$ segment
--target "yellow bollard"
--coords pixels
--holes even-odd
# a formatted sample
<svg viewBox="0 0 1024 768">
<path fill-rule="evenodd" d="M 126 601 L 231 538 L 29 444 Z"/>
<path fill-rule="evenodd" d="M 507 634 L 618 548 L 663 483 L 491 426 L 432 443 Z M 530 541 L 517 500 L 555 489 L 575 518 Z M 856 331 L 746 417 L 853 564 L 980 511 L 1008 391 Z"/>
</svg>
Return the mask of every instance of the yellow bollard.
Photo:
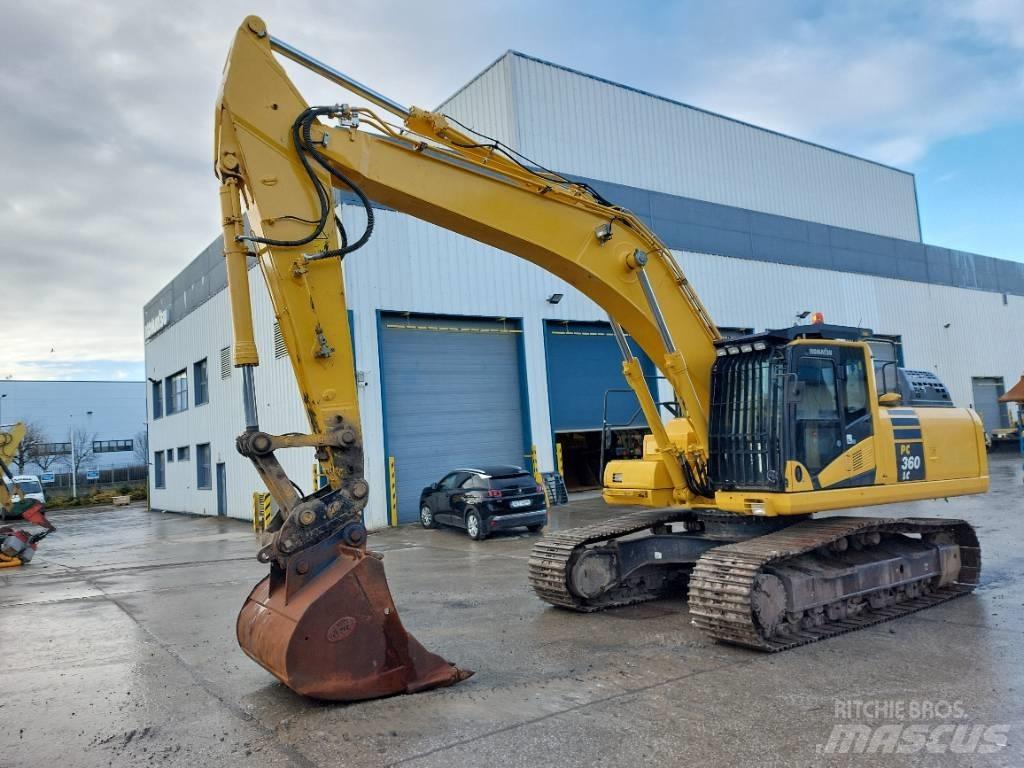
<svg viewBox="0 0 1024 768">
<path fill-rule="evenodd" d="M 390 526 L 398 526 L 397 485 L 395 464 L 395 460 L 394 456 L 388 456 L 389 483 L 389 494 Z"/>
</svg>

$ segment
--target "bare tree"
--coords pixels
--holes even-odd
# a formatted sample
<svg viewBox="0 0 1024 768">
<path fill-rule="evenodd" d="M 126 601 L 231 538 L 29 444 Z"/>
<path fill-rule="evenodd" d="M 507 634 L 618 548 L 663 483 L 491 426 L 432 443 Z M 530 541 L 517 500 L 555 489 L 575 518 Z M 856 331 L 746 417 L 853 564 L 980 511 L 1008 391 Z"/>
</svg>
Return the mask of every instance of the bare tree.
<svg viewBox="0 0 1024 768">
<path fill-rule="evenodd" d="M 134 455 L 138 466 L 148 466 L 149 462 L 149 452 L 148 429 L 144 429 L 137 432 L 134 439 Z"/>
<path fill-rule="evenodd" d="M 53 444 L 42 442 L 38 442 L 31 456 L 31 463 L 35 464 L 43 472 L 47 472 L 55 464 L 59 461 L 63 461 L 66 454 L 62 452 L 57 454 L 48 448 Z"/>
<path fill-rule="evenodd" d="M 24 435 L 18 446 L 13 462 L 16 466 L 18 474 L 24 474 L 27 465 L 34 463 L 39 446 L 45 442 L 45 436 L 43 430 L 36 422 L 27 421 L 22 423 L 25 429 Z"/>
<path fill-rule="evenodd" d="M 67 464 L 76 477 L 82 467 L 91 464 L 94 456 L 94 443 L 96 439 L 96 433 L 90 433 L 79 427 L 69 428 L 68 441 L 71 445 L 72 451 L 67 457 Z"/>
</svg>

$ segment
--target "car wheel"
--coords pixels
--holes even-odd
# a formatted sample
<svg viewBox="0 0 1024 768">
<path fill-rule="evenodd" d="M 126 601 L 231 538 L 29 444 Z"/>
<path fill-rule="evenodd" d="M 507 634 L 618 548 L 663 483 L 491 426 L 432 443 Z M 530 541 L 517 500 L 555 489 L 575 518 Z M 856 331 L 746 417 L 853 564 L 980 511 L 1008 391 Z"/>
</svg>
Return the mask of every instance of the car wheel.
<svg viewBox="0 0 1024 768">
<path fill-rule="evenodd" d="M 469 510 L 466 516 L 466 528 L 468 536 L 475 540 L 481 540 L 485 539 L 487 534 L 480 516 L 475 510 Z"/>
<path fill-rule="evenodd" d="M 527 526 L 527 530 L 532 533 L 536 533 L 542 530 L 545 524 L 536 524 Z"/>
<path fill-rule="evenodd" d="M 421 505 L 420 514 L 420 521 L 423 528 L 430 529 L 436 528 L 437 524 L 434 518 L 433 512 L 427 504 Z"/>
</svg>

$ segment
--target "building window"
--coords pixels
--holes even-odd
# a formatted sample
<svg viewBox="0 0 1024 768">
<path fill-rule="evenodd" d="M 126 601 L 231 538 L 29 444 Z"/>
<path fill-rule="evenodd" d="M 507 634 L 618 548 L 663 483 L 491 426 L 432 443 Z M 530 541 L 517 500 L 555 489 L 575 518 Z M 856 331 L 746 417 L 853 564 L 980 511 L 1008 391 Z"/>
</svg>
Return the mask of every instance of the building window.
<svg viewBox="0 0 1024 768">
<path fill-rule="evenodd" d="M 174 462 L 175 458 L 174 449 L 168 449 L 166 452 L 166 462 L 170 463 Z"/>
<path fill-rule="evenodd" d="M 154 420 L 163 417 L 163 393 L 162 386 L 160 381 L 152 381 L 153 418 Z"/>
<path fill-rule="evenodd" d="M 94 453 L 103 453 L 128 452 L 134 450 L 134 441 L 130 439 L 125 440 L 93 441 L 93 449 Z"/>
<path fill-rule="evenodd" d="M 64 443 L 42 443 L 32 446 L 31 453 L 36 456 L 43 457 L 66 455 L 70 454 L 71 450 L 71 444 L 68 442 Z"/>
<path fill-rule="evenodd" d="M 190 450 L 189 446 L 183 446 L 177 448 L 177 461 L 181 462 L 190 460 Z"/>
<path fill-rule="evenodd" d="M 231 373 L 231 358 L 230 347 L 225 347 L 220 350 L 220 372 L 222 380 L 230 377 Z"/>
<path fill-rule="evenodd" d="M 188 408 L 188 391 L 187 370 L 182 370 L 166 378 L 165 383 L 166 405 L 166 413 L 169 415 L 175 413 L 186 411 Z"/>
<path fill-rule="evenodd" d="M 165 461 L 163 451 L 157 451 L 154 455 L 154 484 L 156 488 L 165 488 Z"/>
<path fill-rule="evenodd" d="M 197 466 L 197 487 L 200 489 L 212 489 L 211 462 L 211 451 L 210 444 L 206 444 L 199 444 L 196 446 Z"/>
<path fill-rule="evenodd" d="M 207 360 L 204 359 L 194 364 L 194 400 L 196 406 L 202 405 L 209 402 L 208 382 L 207 373 Z"/>
</svg>

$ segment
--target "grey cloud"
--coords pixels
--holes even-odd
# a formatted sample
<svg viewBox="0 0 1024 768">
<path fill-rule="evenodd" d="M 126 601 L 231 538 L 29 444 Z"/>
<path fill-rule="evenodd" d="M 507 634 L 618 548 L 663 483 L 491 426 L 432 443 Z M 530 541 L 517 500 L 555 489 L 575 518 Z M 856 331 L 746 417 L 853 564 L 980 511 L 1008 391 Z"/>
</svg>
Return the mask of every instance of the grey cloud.
<svg viewBox="0 0 1024 768">
<path fill-rule="evenodd" d="M 0 32 L 4 60 L 0 70 L 0 281 L 5 299 L 0 304 L 0 375 L 74 375 L 96 360 L 138 361 L 142 357 L 141 306 L 214 237 L 218 227 L 217 192 L 210 165 L 213 107 L 225 54 L 235 29 L 254 4 L 250 2 L 69 2 L 7 3 Z M 923 18 L 932 4 L 893 7 L 887 3 L 742 2 L 727 0 L 719 3 L 523 2 L 513 4 L 409 3 L 387 0 L 320 3 L 299 0 L 257 3 L 275 33 L 404 102 L 432 108 L 507 48 L 516 48 L 563 64 L 854 151 L 909 157 L 950 134 L 975 130 L 1007 114 L 1006 91 L 1018 95 L 1022 77 L 1007 64 L 1004 50 L 1015 45 L 1004 5 L 984 0 Z M 295 81 L 311 101 L 336 101 L 337 90 L 298 72 Z M 50 347 L 68 366 L 27 364 L 49 359 Z M 896 44 L 906 39 L 920 40 L 921 49 Z M 897 75 L 883 79 L 886 67 L 899 67 Z"/>
</svg>

